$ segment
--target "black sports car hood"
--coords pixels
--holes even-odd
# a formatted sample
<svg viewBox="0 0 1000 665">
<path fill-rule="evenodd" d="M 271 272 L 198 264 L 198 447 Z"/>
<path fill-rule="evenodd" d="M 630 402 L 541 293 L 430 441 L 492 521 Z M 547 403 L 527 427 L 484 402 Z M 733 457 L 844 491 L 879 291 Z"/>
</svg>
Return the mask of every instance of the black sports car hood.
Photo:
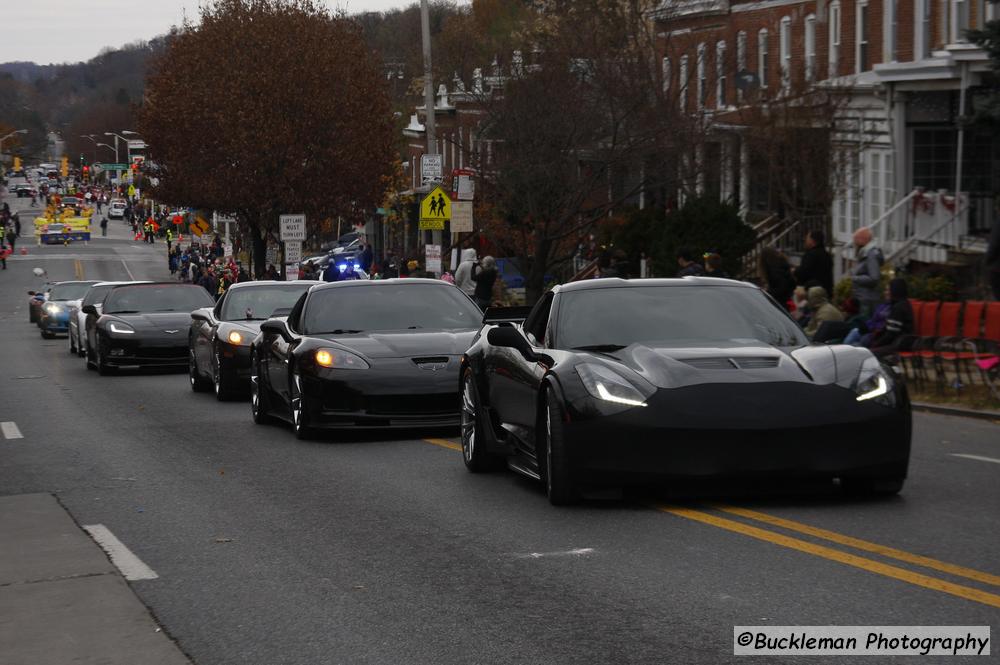
<svg viewBox="0 0 1000 665">
<path fill-rule="evenodd" d="M 338 334 L 314 335 L 312 337 L 331 341 L 371 358 L 401 358 L 419 356 L 459 356 L 468 349 L 477 331 L 471 330 L 460 331 L 421 329 L 420 330 L 386 331 L 339 335 Z"/>
<path fill-rule="evenodd" d="M 106 317 L 122 320 L 135 328 L 137 332 L 146 331 L 185 330 L 189 327 L 191 321 L 190 312 L 164 312 L 162 313 L 144 313 L 140 314 L 110 313 Z"/>
<path fill-rule="evenodd" d="M 862 361 L 869 356 L 867 351 L 851 347 L 809 346 L 794 348 L 782 348 L 764 344 L 734 343 L 730 345 L 657 347 L 635 344 L 614 353 L 593 354 L 598 357 L 613 358 L 634 371 L 658 388 L 673 388 L 706 383 L 745 383 L 796 382 L 818 385 L 837 383 L 847 384 L 856 377 Z"/>
</svg>

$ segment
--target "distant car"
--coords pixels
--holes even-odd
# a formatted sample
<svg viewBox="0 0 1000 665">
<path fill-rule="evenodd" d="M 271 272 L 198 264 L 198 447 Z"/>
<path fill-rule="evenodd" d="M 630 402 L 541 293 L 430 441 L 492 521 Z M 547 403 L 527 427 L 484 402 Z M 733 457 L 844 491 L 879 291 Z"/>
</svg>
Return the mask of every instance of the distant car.
<svg viewBox="0 0 1000 665">
<path fill-rule="evenodd" d="M 116 199 L 111 201 L 107 213 L 109 218 L 113 218 L 120 219 L 124 217 L 127 204 L 124 200 Z"/>
<path fill-rule="evenodd" d="M 74 196 L 66 196 L 61 199 L 60 207 L 63 209 L 76 208 L 82 206 L 85 200 Z"/>
<path fill-rule="evenodd" d="M 14 192 L 18 198 L 23 198 L 28 197 L 37 196 L 37 190 L 29 184 L 20 184 L 15 187 Z"/>
<path fill-rule="evenodd" d="M 189 347 L 189 377 L 192 390 L 200 391 L 212 388 L 220 402 L 248 389 L 250 377 L 250 345 L 259 332 L 261 321 L 288 313 L 302 295 L 311 287 L 322 282 L 303 280 L 286 282 L 260 281 L 237 283 L 230 287 L 214 308 L 205 308 L 192 312 L 188 337 Z"/>
<path fill-rule="evenodd" d="M 91 285 L 96 284 L 97 280 L 89 281 L 69 281 L 56 283 L 49 291 L 45 302 L 41 307 L 37 323 L 42 338 L 47 339 L 51 338 L 58 334 L 69 332 L 69 322 L 71 309 L 79 305 L 81 299 Z"/>
<path fill-rule="evenodd" d="M 460 357 L 480 329 L 482 312 L 462 291 L 442 280 L 403 279 L 347 281 L 313 286 L 294 307 L 286 319 L 271 318 L 261 324 L 261 331 L 251 345 L 251 414 L 258 425 L 277 417 L 290 422 L 298 438 L 306 438 L 316 429 L 362 428 L 450 427 L 459 424 L 458 374 Z"/>
<path fill-rule="evenodd" d="M 87 364 L 104 376 L 121 367 L 186 367 L 188 362 L 187 331 L 190 325 L 190 314 L 194 310 L 215 305 L 214 301 L 204 288 L 196 285 L 171 282 L 117 285 L 106 295 L 100 314 L 94 305 L 86 305 Z"/>
<path fill-rule="evenodd" d="M 123 284 L 144 283 L 142 282 L 112 281 L 108 282 L 96 282 L 87 290 L 78 306 L 71 309 L 70 313 L 68 337 L 69 341 L 69 352 L 84 357 L 86 345 L 86 315 L 83 311 L 84 306 L 93 305 L 99 314 L 101 311 L 103 300 L 112 287 Z"/>
</svg>

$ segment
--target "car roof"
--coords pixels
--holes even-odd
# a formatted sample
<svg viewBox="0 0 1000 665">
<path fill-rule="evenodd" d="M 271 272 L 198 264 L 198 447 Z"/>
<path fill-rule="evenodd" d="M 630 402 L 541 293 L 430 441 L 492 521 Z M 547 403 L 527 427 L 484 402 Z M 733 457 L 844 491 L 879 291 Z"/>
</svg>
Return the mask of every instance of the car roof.
<svg viewBox="0 0 1000 665">
<path fill-rule="evenodd" d="M 310 293 L 336 288 L 364 287 L 365 286 L 373 287 L 381 285 L 400 284 L 427 284 L 438 285 L 450 288 L 458 288 L 453 285 L 442 280 L 423 278 L 390 278 L 392 279 L 370 280 L 348 280 L 328 283 L 323 282 L 311 288 Z"/>
<path fill-rule="evenodd" d="M 145 282 L 128 282 L 119 284 L 114 286 L 114 289 L 132 286 L 169 286 L 191 288 L 204 288 L 196 284 L 173 281 L 147 281 Z"/>
<path fill-rule="evenodd" d="M 553 288 L 553 292 L 562 293 L 607 288 L 630 288 L 654 286 L 665 287 L 689 287 L 693 286 L 706 287 L 718 287 L 723 286 L 756 289 L 757 286 L 748 282 L 722 278 L 686 276 L 682 278 L 655 278 L 637 279 L 605 278 L 584 280 L 558 285 Z"/>
<path fill-rule="evenodd" d="M 91 285 L 99 283 L 99 280 L 67 280 L 63 281 L 52 283 L 52 286 L 56 286 L 70 284 L 91 284 Z"/>
<path fill-rule="evenodd" d="M 113 286 L 133 284 L 140 284 L 149 283 L 148 281 L 142 280 L 135 280 L 131 281 L 101 281 L 94 284 L 93 286 Z"/>
<path fill-rule="evenodd" d="M 251 288 L 266 285 L 276 285 L 293 286 L 298 284 L 308 285 L 310 287 L 326 283 L 320 280 L 289 280 L 285 281 L 267 280 L 257 280 L 255 281 L 238 282 L 230 285 L 229 289 L 240 289 Z"/>
</svg>

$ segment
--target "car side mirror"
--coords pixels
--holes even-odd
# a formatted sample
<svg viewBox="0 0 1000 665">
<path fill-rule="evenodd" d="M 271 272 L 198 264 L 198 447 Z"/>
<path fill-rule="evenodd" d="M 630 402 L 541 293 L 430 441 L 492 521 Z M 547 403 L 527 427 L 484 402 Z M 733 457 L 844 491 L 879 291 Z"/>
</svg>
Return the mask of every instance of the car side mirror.
<svg viewBox="0 0 1000 665">
<path fill-rule="evenodd" d="M 286 342 L 292 339 L 291 333 L 285 321 L 278 319 L 270 319 L 265 321 L 261 325 L 261 331 L 268 334 L 280 335 Z"/>
<path fill-rule="evenodd" d="M 87 305 L 83 306 L 81 311 L 86 314 L 93 314 L 97 315 L 98 313 L 95 306 L 92 303 Z"/>
<path fill-rule="evenodd" d="M 208 308 L 201 308 L 191 312 L 191 319 L 196 320 L 207 322 L 211 321 L 209 312 L 212 311 Z"/>
<path fill-rule="evenodd" d="M 552 364 L 552 359 L 543 354 L 536 353 L 527 339 L 519 329 L 512 326 L 499 326 L 491 329 L 487 334 L 487 341 L 494 346 L 516 349 L 526 360 L 548 364 Z"/>
</svg>

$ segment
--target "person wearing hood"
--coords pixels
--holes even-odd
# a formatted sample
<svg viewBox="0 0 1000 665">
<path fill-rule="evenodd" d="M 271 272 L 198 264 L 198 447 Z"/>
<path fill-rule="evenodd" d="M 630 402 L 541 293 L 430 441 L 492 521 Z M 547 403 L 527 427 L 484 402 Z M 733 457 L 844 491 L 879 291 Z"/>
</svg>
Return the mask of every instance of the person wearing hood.
<svg viewBox="0 0 1000 665">
<path fill-rule="evenodd" d="M 808 289 L 807 296 L 807 304 L 811 315 L 805 333 L 808 338 L 812 340 L 822 324 L 828 321 L 841 322 L 845 319 L 842 312 L 829 302 L 826 290 L 820 286 L 815 286 Z"/>
<path fill-rule="evenodd" d="M 856 261 L 850 275 L 852 286 L 852 295 L 859 301 L 860 313 L 867 318 L 871 315 L 881 301 L 880 292 L 881 269 L 884 259 L 882 252 L 877 246 L 870 228 L 862 227 L 856 231 L 853 237 L 853 242 L 857 249 Z"/>
<path fill-rule="evenodd" d="M 476 289 L 476 283 L 473 279 L 473 270 L 478 260 L 476 250 L 472 248 L 468 248 L 461 251 L 461 260 L 459 265 L 455 272 L 455 285 L 471 297 L 474 297 Z"/>
<path fill-rule="evenodd" d="M 899 344 L 903 337 L 914 333 L 914 316 L 911 304 L 908 298 L 908 290 L 906 281 L 901 278 L 892 279 L 887 288 L 889 304 L 884 327 L 874 333 L 868 342 L 868 346 L 875 355 L 881 357 L 899 352 Z"/>
<path fill-rule="evenodd" d="M 805 242 L 806 250 L 803 255 L 799 266 L 794 273 L 797 284 L 808 288 L 812 286 L 818 285 L 823 287 L 828 296 L 833 293 L 833 260 L 825 246 L 825 236 L 823 232 L 818 230 L 813 230 L 806 235 Z"/>
</svg>

